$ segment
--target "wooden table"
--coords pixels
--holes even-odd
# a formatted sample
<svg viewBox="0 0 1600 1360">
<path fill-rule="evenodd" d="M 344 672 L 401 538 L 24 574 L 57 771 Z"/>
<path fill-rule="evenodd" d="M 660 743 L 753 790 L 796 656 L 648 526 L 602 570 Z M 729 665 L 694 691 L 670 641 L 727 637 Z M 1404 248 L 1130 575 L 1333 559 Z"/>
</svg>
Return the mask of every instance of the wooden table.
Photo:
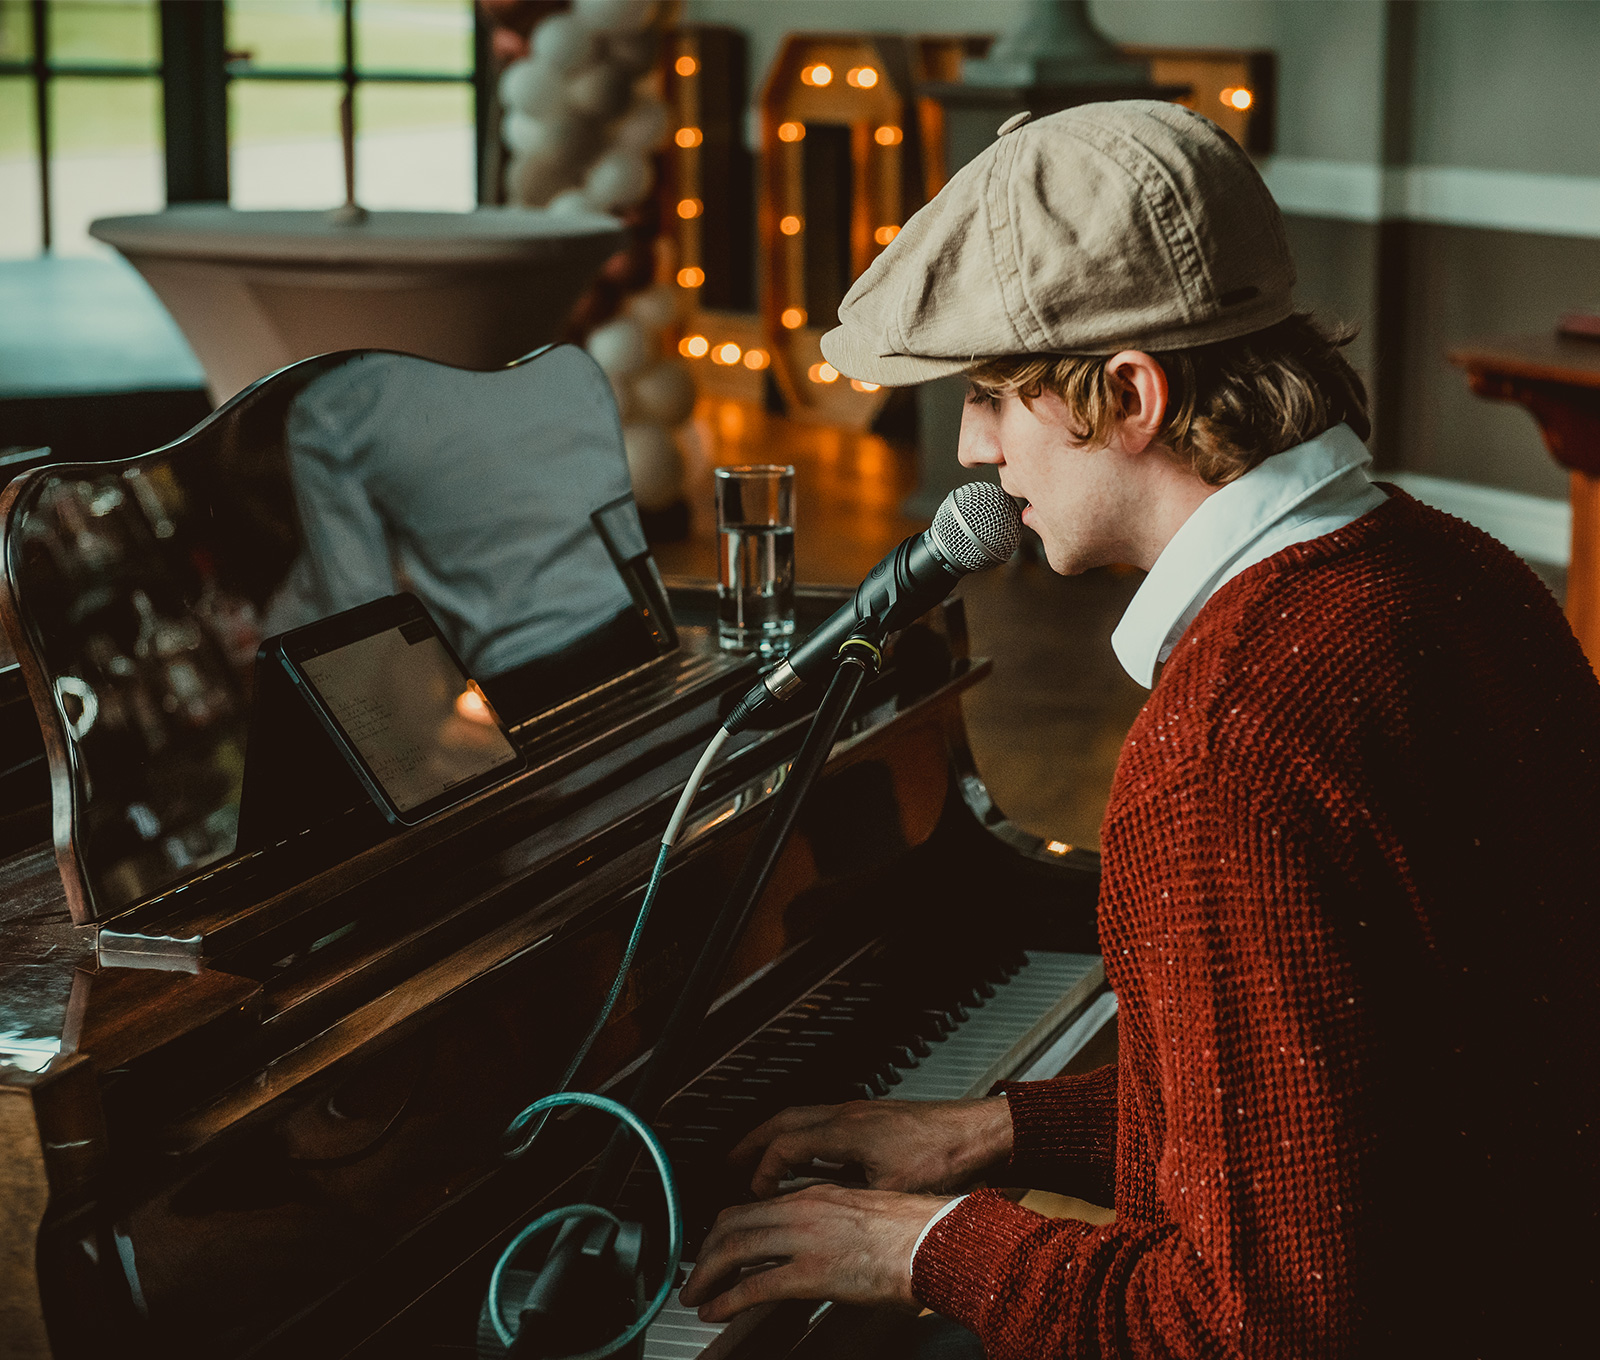
<svg viewBox="0 0 1600 1360">
<path fill-rule="evenodd" d="M 1570 472 L 1570 497 L 1573 515 L 1566 614 L 1592 665 L 1600 672 L 1600 340 L 1539 335 L 1498 338 L 1462 347 L 1449 354 L 1452 362 L 1465 369 L 1473 391 L 1484 397 L 1521 403 L 1535 417 L 1551 456 Z"/>
</svg>

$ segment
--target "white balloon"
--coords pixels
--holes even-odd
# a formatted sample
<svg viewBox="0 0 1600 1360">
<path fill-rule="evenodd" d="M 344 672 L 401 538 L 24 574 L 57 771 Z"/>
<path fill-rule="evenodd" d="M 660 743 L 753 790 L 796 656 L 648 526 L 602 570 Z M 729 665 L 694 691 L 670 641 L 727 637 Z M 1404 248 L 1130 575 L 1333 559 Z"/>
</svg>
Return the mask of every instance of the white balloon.
<svg viewBox="0 0 1600 1360">
<path fill-rule="evenodd" d="M 647 161 L 635 153 L 613 150 L 595 163 L 584 180 L 585 192 L 596 206 L 604 210 L 625 207 L 641 200 L 650 189 L 651 171 Z"/>
<path fill-rule="evenodd" d="M 555 160 L 560 149 L 558 135 L 547 120 L 537 118 L 512 107 L 504 115 L 501 127 L 502 141 L 517 156 L 530 155 Z"/>
<path fill-rule="evenodd" d="M 574 70 L 592 57 L 595 47 L 595 40 L 591 30 L 594 26 L 581 24 L 570 14 L 554 14 L 535 27 L 531 37 L 531 50 L 556 71 L 564 74 Z"/>
<path fill-rule="evenodd" d="M 615 64 L 603 61 L 588 67 L 574 75 L 566 84 L 565 98 L 569 107 L 587 116 L 606 121 L 615 117 L 627 107 L 631 97 L 631 79 L 627 72 Z"/>
<path fill-rule="evenodd" d="M 510 64 L 502 74 L 499 89 L 501 105 L 507 109 L 514 109 L 533 116 L 548 115 L 564 105 L 565 87 L 562 73 L 545 61 L 524 59 Z"/>
<path fill-rule="evenodd" d="M 650 340 L 637 322 L 628 317 L 619 317 L 595 329 L 588 338 L 586 347 L 601 369 L 614 380 L 627 377 L 640 371 L 649 363 L 651 356 Z"/>
<path fill-rule="evenodd" d="M 682 456 L 670 433 L 658 424 L 632 424 L 623 429 L 624 445 L 636 502 L 642 510 L 665 510 L 682 497 L 684 466 Z"/>
<path fill-rule="evenodd" d="M 664 102 L 651 94 L 638 98 L 616 125 L 613 136 L 617 147 L 644 152 L 654 150 L 663 140 L 669 127 L 670 111 Z"/>
<path fill-rule="evenodd" d="M 571 11 L 572 17 L 586 28 L 597 31 L 634 32 L 646 27 L 654 17 L 655 0 L 574 0 Z"/>
<path fill-rule="evenodd" d="M 534 74 L 534 63 L 527 59 L 521 59 L 512 62 L 505 67 L 501 74 L 498 87 L 499 98 L 503 107 L 508 108 L 520 107 L 525 90 L 530 79 L 538 79 Z"/>
<path fill-rule="evenodd" d="M 632 296 L 625 305 L 625 312 L 648 331 L 658 331 L 672 324 L 678 317 L 679 294 L 671 285 L 660 284 Z"/>
<path fill-rule="evenodd" d="M 561 215 L 574 214 L 592 214 L 597 210 L 581 188 L 569 188 L 551 198 L 545 206 L 550 213 Z"/>
<path fill-rule="evenodd" d="M 681 424 L 692 415 L 696 397 L 695 385 L 686 367 L 675 359 L 664 359 L 647 368 L 632 379 L 631 387 L 635 405 L 643 418 L 669 429 Z"/>
</svg>

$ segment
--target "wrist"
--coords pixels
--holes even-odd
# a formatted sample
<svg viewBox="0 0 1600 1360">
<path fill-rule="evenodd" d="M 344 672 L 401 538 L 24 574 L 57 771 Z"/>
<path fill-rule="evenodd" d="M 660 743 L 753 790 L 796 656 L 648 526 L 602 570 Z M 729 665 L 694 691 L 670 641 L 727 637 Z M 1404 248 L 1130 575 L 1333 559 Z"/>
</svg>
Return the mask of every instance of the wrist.
<svg viewBox="0 0 1600 1360">
<path fill-rule="evenodd" d="M 963 1152 L 964 1170 L 969 1179 L 1009 1160 L 1012 1154 L 1013 1134 L 1009 1105 L 1005 1097 L 1001 1095 L 971 1102 L 966 1111 L 967 1135 Z"/>
</svg>

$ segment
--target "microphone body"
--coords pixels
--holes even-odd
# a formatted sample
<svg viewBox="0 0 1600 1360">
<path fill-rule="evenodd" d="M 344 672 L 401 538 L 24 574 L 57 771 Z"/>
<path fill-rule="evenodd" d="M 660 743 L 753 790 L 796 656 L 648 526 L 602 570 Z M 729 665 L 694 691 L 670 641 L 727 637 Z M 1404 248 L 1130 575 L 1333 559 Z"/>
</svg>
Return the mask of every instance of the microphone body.
<svg viewBox="0 0 1600 1360">
<path fill-rule="evenodd" d="M 873 568 L 852 597 L 749 691 L 723 724 L 730 733 L 739 731 L 759 709 L 792 696 L 805 685 L 831 674 L 842 645 L 855 635 L 873 641 L 906 626 L 945 598 L 964 575 L 1008 561 L 1020 540 L 1021 520 L 1013 501 L 996 485 L 980 482 L 960 485 L 941 505 L 931 528 L 907 538 Z"/>
</svg>

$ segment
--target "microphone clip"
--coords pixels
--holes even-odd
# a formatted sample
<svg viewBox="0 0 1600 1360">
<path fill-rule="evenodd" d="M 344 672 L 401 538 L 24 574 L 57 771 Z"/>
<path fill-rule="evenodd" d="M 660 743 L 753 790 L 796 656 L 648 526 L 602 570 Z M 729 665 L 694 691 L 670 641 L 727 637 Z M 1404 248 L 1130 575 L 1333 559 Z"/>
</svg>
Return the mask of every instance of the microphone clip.
<svg viewBox="0 0 1600 1360">
<path fill-rule="evenodd" d="M 866 672 L 870 678 L 875 677 L 882 671 L 883 653 L 880 645 L 882 630 L 874 629 L 870 631 L 880 634 L 876 642 L 865 625 L 840 645 L 837 655 L 838 665 L 850 664 L 858 666 Z"/>
<path fill-rule="evenodd" d="M 729 713 L 722 725 L 730 735 L 742 731 L 756 714 L 774 702 L 786 700 L 806 683 L 785 660 L 768 672 Z M 883 660 L 881 641 L 889 630 L 877 620 L 869 618 L 860 622 L 855 630 L 841 644 L 835 656 L 835 665 L 850 664 L 858 666 L 872 679 L 880 673 Z"/>
</svg>

